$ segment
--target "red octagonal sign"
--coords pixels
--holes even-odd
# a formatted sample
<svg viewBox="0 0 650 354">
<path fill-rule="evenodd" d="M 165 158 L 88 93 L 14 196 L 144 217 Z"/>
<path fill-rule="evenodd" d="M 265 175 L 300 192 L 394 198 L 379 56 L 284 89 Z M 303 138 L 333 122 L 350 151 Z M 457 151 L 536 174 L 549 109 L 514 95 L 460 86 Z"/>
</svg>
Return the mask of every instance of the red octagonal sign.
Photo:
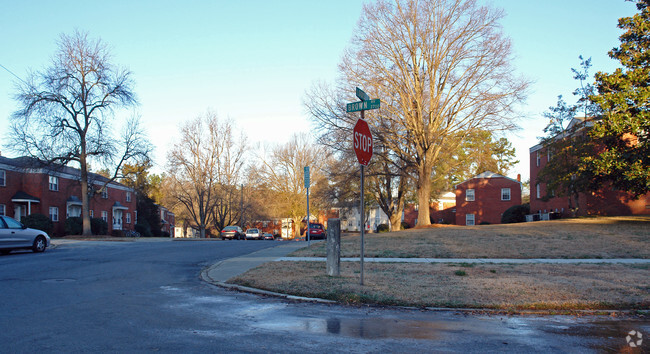
<svg viewBox="0 0 650 354">
<path fill-rule="evenodd" d="M 373 154 L 373 139 L 368 125 L 366 121 L 362 119 L 358 119 L 353 130 L 354 145 L 354 150 L 357 157 L 358 161 L 361 165 L 367 166 Z"/>
</svg>

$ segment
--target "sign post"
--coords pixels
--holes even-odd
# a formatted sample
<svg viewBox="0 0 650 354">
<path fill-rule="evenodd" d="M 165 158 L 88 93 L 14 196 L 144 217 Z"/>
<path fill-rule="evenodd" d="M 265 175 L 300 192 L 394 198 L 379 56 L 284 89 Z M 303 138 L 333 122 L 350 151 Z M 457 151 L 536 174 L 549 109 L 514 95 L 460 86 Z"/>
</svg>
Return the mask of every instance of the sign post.
<svg viewBox="0 0 650 354">
<path fill-rule="evenodd" d="M 356 90 L 356 96 L 363 101 L 358 102 L 348 103 L 346 107 L 347 112 L 352 112 L 361 111 L 361 117 L 356 123 L 353 130 L 353 143 L 355 154 L 360 165 L 360 211 L 361 227 L 360 234 L 361 238 L 360 251 L 360 264 L 361 268 L 360 275 L 360 285 L 364 285 L 364 245 L 365 223 L 364 188 L 364 169 L 368 164 L 373 154 L 373 139 L 368 125 L 365 119 L 365 110 L 370 109 L 375 109 L 380 108 L 380 99 L 370 100 L 368 95 L 363 91 L 357 87 Z"/>
<path fill-rule="evenodd" d="M 307 212 L 307 219 L 306 238 L 308 242 L 308 247 L 310 244 L 310 224 L 309 203 L 309 195 L 310 177 L 310 173 L 309 166 L 305 166 L 304 169 L 304 183 L 306 190 Z"/>
</svg>

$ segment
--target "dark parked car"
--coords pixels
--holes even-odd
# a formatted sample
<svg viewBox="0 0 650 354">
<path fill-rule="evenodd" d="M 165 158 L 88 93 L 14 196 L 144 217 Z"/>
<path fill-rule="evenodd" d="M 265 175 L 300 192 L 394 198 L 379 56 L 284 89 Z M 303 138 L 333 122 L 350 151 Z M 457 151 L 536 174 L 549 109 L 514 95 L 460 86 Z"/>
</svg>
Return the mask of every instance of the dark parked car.
<svg viewBox="0 0 650 354">
<path fill-rule="evenodd" d="M 276 238 L 270 233 L 264 233 L 263 235 L 263 239 L 266 240 L 273 240 Z"/>
<path fill-rule="evenodd" d="M 310 223 L 309 226 L 309 239 L 311 240 L 320 239 L 324 239 L 326 238 L 325 229 L 323 225 L 319 223 Z"/>
<path fill-rule="evenodd" d="M 242 240 L 246 239 L 246 236 L 244 232 L 241 227 L 237 226 L 227 226 L 221 231 L 220 235 L 222 239 L 222 240 L 229 239 L 233 240 L 234 239 L 238 240 Z"/>
<path fill-rule="evenodd" d="M 44 231 L 28 228 L 21 223 L 8 216 L 0 216 L 0 253 L 7 254 L 16 249 L 30 249 L 34 252 L 44 252 L 46 248 L 50 245 L 50 237 Z"/>
</svg>

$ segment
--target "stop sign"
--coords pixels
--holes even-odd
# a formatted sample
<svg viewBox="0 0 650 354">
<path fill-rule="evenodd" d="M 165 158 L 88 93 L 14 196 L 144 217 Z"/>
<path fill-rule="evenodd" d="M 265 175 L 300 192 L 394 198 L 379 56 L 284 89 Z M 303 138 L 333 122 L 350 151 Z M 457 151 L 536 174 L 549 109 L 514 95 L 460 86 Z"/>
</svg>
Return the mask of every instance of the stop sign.
<svg viewBox="0 0 650 354">
<path fill-rule="evenodd" d="M 368 125 L 366 121 L 362 119 L 358 119 L 353 130 L 353 136 L 354 142 L 353 144 L 355 153 L 357 157 L 358 161 L 361 165 L 367 166 L 373 154 L 373 139 Z"/>
</svg>

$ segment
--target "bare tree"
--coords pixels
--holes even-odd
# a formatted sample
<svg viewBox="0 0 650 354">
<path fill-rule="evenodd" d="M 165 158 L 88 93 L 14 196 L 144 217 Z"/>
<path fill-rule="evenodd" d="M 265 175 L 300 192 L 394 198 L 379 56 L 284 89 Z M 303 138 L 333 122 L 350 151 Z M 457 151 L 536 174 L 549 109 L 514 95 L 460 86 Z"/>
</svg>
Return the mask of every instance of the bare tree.
<svg viewBox="0 0 650 354">
<path fill-rule="evenodd" d="M 31 74 L 27 81 L 18 84 L 18 92 L 15 96 L 21 108 L 12 115 L 13 122 L 7 146 L 19 153 L 34 157 L 51 164 L 79 163 L 80 169 L 83 227 L 83 235 L 91 234 L 89 206 L 90 196 L 96 191 L 89 183 L 89 164 L 91 160 L 96 161 L 115 172 L 109 182 L 120 177 L 121 168 L 124 163 L 147 160 L 152 147 L 145 136 L 137 118 L 128 120 L 120 137 L 113 137 L 111 127 L 118 125 L 113 117 L 114 109 L 136 105 L 136 99 L 132 89 L 131 73 L 127 70 L 114 67 L 110 61 L 110 54 L 105 44 L 99 40 L 91 40 L 86 33 L 75 32 L 72 36 L 62 34 L 50 66 L 44 71 Z"/>
<path fill-rule="evenodd" d="M 290 217 L 294 220 L 294 227 L 299 227 L 301 221 L 306 214 L 306 189 L 304 183 L 304 166 L 310 166 L 310 172 L 311 190 L 323 185 L 326 181 L 323 169 L 328 160 L 323 148 L 312 143 L 308 135 L 294 135 L 288 143 L 272 147 L 269 153 L 258 157 L 261 163 L 260 170 L 260 180 L 271 190 L 277 193 L 275 202 L 279 207 L 279 212 Z M 318 199 L 310 199 L 310 205 L 317 206 L 309 211 L 318 213 Z"/>
<path fill-rule="evenodd" d="M 444 147 L 451 150 L 460 145 L 466 136 L 477 129 L 490 130 L 513 129 L 514 106 L 525 97 L 528 81 L 515 77 L 510 63 L 511 57 L 510 41 L 501 33 L 499 21 L 503 16 L 503 11 L 477 5 L 477 0 L 398 0 L 394 1 L 380 0 L 365 6 L 350 48 L 346 52 L 339 67 L 342 77 L 336 96 L 345 99 L 336 104 L 329 103 L 317 108 L 328 99 L 320 99 L 316 96 L 333 97 L 319 86 L 309 96 L 308 108 L 323 130 L 350 130 L 357 117 L 339 112 L 343 103 L 353 101 L 354 86 L 362 87 L 372 97 L 381 98 L 381 110 L 365 112 L 378 145 L 383 145 L 403 162 L 403 168 L 415 182 L 418 201 L 418 225 L 430 224 L 429 206 L 431 195 L 431 175 Z"/>
<path fill-rule="evenodd" d="M 186 123 L 181 129 L 181 140 L 175 144 L 168 154 L 167 161 L 169 172 L 170 189 L 173 199 L 182 206 L 200 231 L 200 238 L 206 238 L 206 228 L 212 224 L 216 215 L 215 210 L 230 200 L 223 198 L 236 187 L 241 170 L 244 164 L 244 154 L 246 147 L 244 136 L 235 138 L 232 123 L 228 121 L 221 122 L 214 113 L 209 112 L 203 116 Z"/>
</svg>

